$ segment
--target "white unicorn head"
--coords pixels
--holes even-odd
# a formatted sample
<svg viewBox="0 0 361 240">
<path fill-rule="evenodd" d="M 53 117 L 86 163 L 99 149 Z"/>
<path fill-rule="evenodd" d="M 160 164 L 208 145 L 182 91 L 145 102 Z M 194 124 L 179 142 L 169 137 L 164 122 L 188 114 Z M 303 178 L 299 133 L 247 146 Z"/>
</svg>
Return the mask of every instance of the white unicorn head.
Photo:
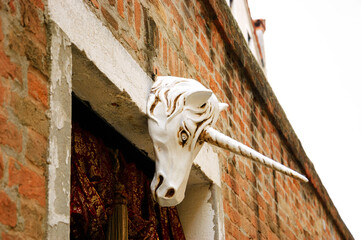
<svg viewBox="0 0 361 240">
<path fill-rule="evenodd" d="M 163 206 L 173 206 L 183 201 L 185 189 L 193 161 L 200 150 L 203 142 L 197 140 L 206 126 L 211 126 L 216 122 L 219 112 L 228 105 L 219 103 L 213 93 L 195 80 L 172 77 L 158 77 L 152 88 L 147 105 L 148 123 L 150 135 L 153 141 L 156 157 L 156 171 L 151 186 L 153 197 Z"/>
<path fill-rule="evenodd" d="M 149 132 L 153 142 L 156 156 L 156 171 L 151 184 L 151 189 L 153 197 L 161 206 L 173 206 L 178 204 L 183 200 L 186 186 L 193 161 L 197 155 L 205 141 L 229 150 L 249 157 L 279 171 L 282 171 L 276 167 L 287 168 L 282 165 L 272 160 L 267 158 L 232 139 L 230 139 L 212 128 L 222 110 L 227 108 L 227 104 L 219 102 L 211 90 L 207 89 L 200 83 L 192 79 L 173 77 L 165 76 L 167 77 L 158 77 L 151 90 L 147 105 L 148 124 Z M 281 170 L 286 174 L 294 176 L 295 172 L 289 168 Z M 273 161 L 270 165 L 267 161 Z"/>
</svg>

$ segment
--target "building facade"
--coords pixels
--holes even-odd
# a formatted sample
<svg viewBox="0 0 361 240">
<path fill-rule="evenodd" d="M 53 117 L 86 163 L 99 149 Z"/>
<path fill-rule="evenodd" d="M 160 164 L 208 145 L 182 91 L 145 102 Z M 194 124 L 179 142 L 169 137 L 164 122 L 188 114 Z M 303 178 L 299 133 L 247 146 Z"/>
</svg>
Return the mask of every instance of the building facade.
<svg viewBox="0 0 361 240">
<path fill-rule="evenodd" d="M 147 127 L 146 102 L 152 84 L 157 75 L 168 75 L 195 79 L 211 89 L 219 100 L 228 104 L 229 108 L 221 114 L 216 125 L 217 129 L 263 154 L 303 174 L 309 179 L 309 183 L 302 183 L 257 164 L 248 159 L 208 145 L 204 146 L 194 163 L 188 185 L 185 200 L 177 207 L 186 239 L 354 239 L 339 215 L 293 130 L 266 79 L 262 63 L 262 47 L 252 46 L 248 39 L 258 35 L 251 24 L 245 27 L 250 36 L 242 34 L 237 15 L 226 1 L 204 0 L 199 1 L 155 0 L 9 0 L 0 2 L 0 235 L 2 239 L 68 239 L 70 235 L 70 225 L 72 94 L 87 103 L 90 108 L 150 159 L 155 159 Z"/>
</svg>

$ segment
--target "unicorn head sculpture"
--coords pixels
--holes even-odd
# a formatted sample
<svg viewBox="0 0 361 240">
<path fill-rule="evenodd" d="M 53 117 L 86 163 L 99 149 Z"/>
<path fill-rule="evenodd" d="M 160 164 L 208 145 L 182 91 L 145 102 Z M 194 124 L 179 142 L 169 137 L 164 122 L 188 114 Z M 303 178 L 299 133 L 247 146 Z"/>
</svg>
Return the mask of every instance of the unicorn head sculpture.
<svg viewBox="0 0 361 240">
<path fill-rule="evenodd" d="M 212 92 L 201 84 L 193 79 L 189 79 L 164 76 L 166 77 L 158 77 L 155 83 L 153 84 L 147 104 L 148 126 L 150 135 L 152 139 L 156 156 L 156 171 L 151 184 L 151 189 L 153 197 L 161 206 L 173 206 L 178 204 L 183 200 L 188 179 L 193 161 L 197 155 L 205 141 L 212 144 L 239 154 L 246 156 L 267 166 L 304 181 L 308 181 L 307 178 L 275 161 L 268 158 L 240 143 L 226 136 L 212 128 L 218 117 L 221 111 L 225 109 L 228 105 L 224 103 L 220 103 Z"/>
</svg>

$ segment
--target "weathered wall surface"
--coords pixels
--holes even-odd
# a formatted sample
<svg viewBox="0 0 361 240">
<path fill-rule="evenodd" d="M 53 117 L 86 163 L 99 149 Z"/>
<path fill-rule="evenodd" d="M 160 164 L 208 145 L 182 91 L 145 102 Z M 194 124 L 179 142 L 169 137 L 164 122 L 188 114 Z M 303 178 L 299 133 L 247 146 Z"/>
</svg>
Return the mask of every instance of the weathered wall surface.
<svg viewBox="0 0 361 240">
<path fill-rule="evenodd" d="M 303 184 L 245 159 L 223 151 L 218 151 L 222 167 L 223 190 L 226 236 L 227 239 L 257 238 L 262 239 L 347 239 L 352 237 L 339 216 L 293 131 L 267 82 L 263 73 L 251 55 L 229 10 L 223 1 L 206 0 L 202 1 L 189 0 L 183 1 L 161 0 L 84 0 L 93 13 L 105 24 L 149 76 L 160 75 L 170 75 L 196 79 L 214 91 L 218 98 L 230 105 L 228 112 L 223 113 L 217 125 L 218 129 L 262 153 L 304 174 L 310 179 L 310 183 Z"/>
<path fill-rule="evenodd" d="M 0 239 L 43 239 L 45 235 L 45 225 L 47 213 L 46 208 L 46 162 L 48 147 L 49 123 L 47 112 L 49 108 L 49 100 L 48 87 L 49 71 L 47 55 L 47 34 L 44 11 L 45 7 L 41 1 L 15 0 L 0 1 Z"/>
</svg>

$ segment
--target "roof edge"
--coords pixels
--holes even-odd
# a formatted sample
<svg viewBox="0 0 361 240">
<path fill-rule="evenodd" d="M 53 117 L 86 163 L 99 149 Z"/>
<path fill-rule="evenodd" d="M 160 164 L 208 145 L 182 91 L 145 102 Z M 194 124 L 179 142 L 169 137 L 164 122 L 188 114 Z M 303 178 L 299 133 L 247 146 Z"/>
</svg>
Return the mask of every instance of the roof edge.
<svg viewBox="0 0 361 240">
<path fill-rule="evenodd" d="M 345 239 L 354 239 L 351 233 L 343 221 L 316 171 L 313 164 L 307 156 L 285 113 L 277 99 L 262 70 L 255 58 L 248 47 L 235 19 L 234 18 L 225 0 L 204 0 L 205 5 L 214 22 L 223 38 L 235 55 L 240 61 L 243 66 L 248 78 L 264 103 L 267 110 L 274 121 L 275 126 L 282 135 L 296 158 L 296 160 L 304 170 L 304 172 L 310 183 L 317 193 L 326 209 L 336 224 L 339 229 L 340 233 L 344 235 Z"/>
</svg>

